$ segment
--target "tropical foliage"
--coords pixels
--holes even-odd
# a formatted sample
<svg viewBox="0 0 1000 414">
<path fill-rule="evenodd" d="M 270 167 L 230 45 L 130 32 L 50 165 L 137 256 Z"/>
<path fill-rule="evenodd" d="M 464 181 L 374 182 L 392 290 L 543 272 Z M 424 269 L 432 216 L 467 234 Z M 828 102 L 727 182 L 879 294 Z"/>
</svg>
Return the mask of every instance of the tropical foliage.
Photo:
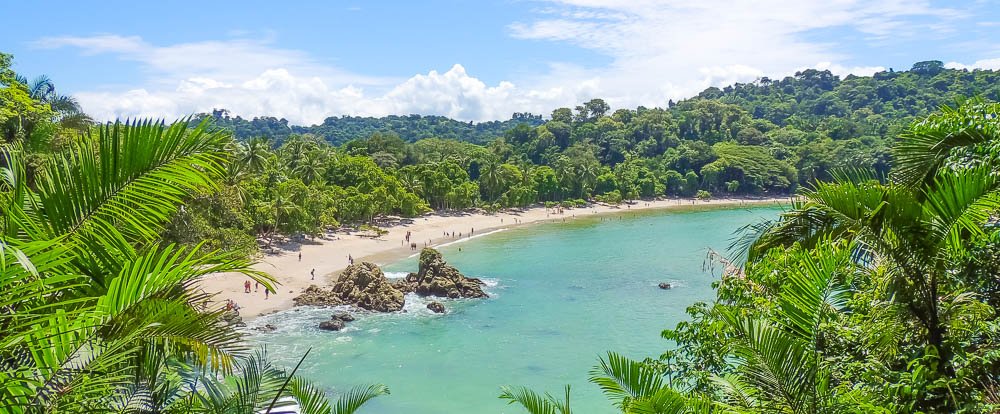
<svg viewBox="0 0 1000 414">
<path fill-rule="evenodd" d="M 430 116 L 393 116 L 381 118 L 338 117 L 312 127 L 289 126 L 286 120 L 231 118 L 224 109 L 201 115 L 240 137 L 239 160 L 229 177 L 227 189 L 197 203 L 170 233 L 175 241 L 209 240 L 211 247 L 226 244 L 253 249 L 255 236 L 321 234 L 326 226 L 360 223 L 382 215 L 413 216 L 429 210 L 480 208 L 491 210 L 545 203 L 569 207 L 587 200 L 608 203 L 663 196 L 708 198 L 726 195 L 785 195 L 812 186 L 816 180 L 831 181 L 837 169 L 860 169 L 884 177 L 891 166 L 893 140 L 917 119 L 966 95 L 998 99 L 998 73 L 947 69 L 938 61 L 917 62 L 911 70 L 881 72 L 869 77 L 838 77 L 827 71 L 805 70 L 780 80 L 762 78 L 752 83 L 707 89 L 696 97 L 659 108 L 620 109 L 613 112 L 604 100 L 593 99 L 574 108 L 556 108 L 545 121 L 536 115 L 517 113 L 508 121 L 472 124 Z"/>
<path fill-rule="evenodd" d="M 955 108 L 945 107 L 902 132 L 892 151 L 896 163 L 887 177 L 875 171 L 847 170 L 800 192 L 800 196 L 779 220 L 748 225 L 732 247 L 740 262 L 733 262 L 711 253 L 708 262 L 725 267 L 714 304 L 698 303 L 687 310 L 692 319 L 662 333 L 677 346 L 656 359 L 635 362 L 611 353 L 595 370 L 592 380 L 623 413 L 737 412 L 838 413 L 996 412 L 999 408 L 1000 349 L 996 340 L 1000 329 L 997 313 L 997 219 L 1000 208 L 997 156 L 1000 152 L 1000 105 L 975 99 Z M 513 395 L 530 413 L 544 412 L 555 401 L 524 389 Z"/>
<path fill-rule="evenodd" d="M 269 365 L 260 354 L 248 354 L 240 334 L 222 320 L 222 308 L 209 306 L 210 296 L 196 287 L 199 279 L 220 272 L 240 272 L 273 289 L 273 279 L 251 268 L 245 255 L 217 250 L 207 252 L 161 241 L 160 233 L 188 195 L 213 191 L 227 172 L 230 138 L 227 134 L 208 131 L 206 122 L 195 126 L 181 121 L 168 126 L 152 121 L 106 124 L 75 140 L 69 151 L 51 156 L 30 186 L 26 178 L 25 151 L 20 142 L 0 148 L 0 232 L 0 385 L 0 411 L 15 413 L 50 412 L 181 412 L 255 413 L 270 407 L 297 402 L 315 412 L 350 413 L 368 399 L 386 392 L 382 386 L 348 392 L 342 404 L 332 409 L 316 389 Z"/>
</svg>

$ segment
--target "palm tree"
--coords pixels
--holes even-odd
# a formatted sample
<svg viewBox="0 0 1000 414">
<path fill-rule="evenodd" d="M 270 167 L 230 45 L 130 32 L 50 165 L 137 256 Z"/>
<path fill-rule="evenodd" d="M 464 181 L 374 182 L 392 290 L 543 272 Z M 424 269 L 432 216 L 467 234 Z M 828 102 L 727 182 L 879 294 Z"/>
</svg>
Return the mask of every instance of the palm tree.
<svg viewBox="0 0 1000 414">
<path fill-rule="evenodd" d="M 0 174 L 0 319 L 0 411 L 15 413 L 37 412 L 156 411 L 149 401 L 177 401 L 168 384 L 189 367 L 221 374 L 232 373 L 246 351 L 238 333 L 221 319 L 223 309 L 207 307 L 211 296 L 197 289 L 197 281 L 218 272 L 240 272 L 273 290 L 273 279 L 250 268 L 250 260 L 220 250 L 201 255 L 199 246 L 185 247 L 159 242 L 159 233 L 187 196 L 214 190 L 226 169 L 228 135 L 209 132 L 207 121 L 193 127 L 185 120 L 168 126 L 150 121 L 102 125 L 97 136 L 85 135 L 68 154 L 54 157 L 33 188 L 26 185 L 23 150 L 17 145 L 0 148 L 0 157 L 6 161 Z"/>
<path fill-rule="evenodd" d="M 493 202 L 496 198 L 496 192 L 500 187 L 503 180 L 501 168 L 501 164 L 496 158 L 490 158 L 485 160 L 481 167 L 479 179 L 487 193 L 489 202 Z"/>
<path fill-rule="evenodd" d="M 255 137 L 250 139 L 244 144 L 240 146 L 240 150 L 238 154 L 238 163 L 252 172 L 258 173 L 264 170 L 271 155 L 271 145 L 266 137 Z"/>
<path fill-rule="evenodd" d="M 599 171 L 599 164 L 584 163 L 577 166 L 576 173 L 579 177 L 579 182 L 580 188 L 579 197 L 584 198 L 589 189 L 594 188 Z"/>
<path fill-rule="evenodd" d="M 34 100 L 43 104 L 48 104 L 54 115 L 53 121 L 64 127 L 76 129 L 82 131 L 89 127 L 94 121 L 83 112 L 77 100 L 71 96 L 58 94 L 52 80 L 45 75 L 41 75 L 30 81 L 26 77 L 18 76 L 17 80 L 28 88 L 29 97 Z M 36 120 L 27 118 L 21 121 L 25 137 L 30 138 L 37 125 Z"/>
<path fill-rule="evenodd" d="M 320 148 L 306 153 L 301 163 L 299 163 L 293 171 L 304 183 L 309 184 L 315 181 L 323 178 L 326 170 L 326 161 L 324 152 Z"/>
</svg>

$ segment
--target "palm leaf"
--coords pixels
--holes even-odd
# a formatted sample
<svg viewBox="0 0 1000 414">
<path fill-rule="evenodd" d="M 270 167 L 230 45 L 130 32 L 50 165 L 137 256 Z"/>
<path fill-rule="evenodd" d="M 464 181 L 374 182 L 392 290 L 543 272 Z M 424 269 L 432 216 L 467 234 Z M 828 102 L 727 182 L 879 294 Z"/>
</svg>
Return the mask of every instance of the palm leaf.
<svg viewBox="0 0 1000 414">
<path fill-rule="evenodd" d="M 525 387 L 501 387 L 502 392 L 499 398 L 507 400 L 509 404 L 518 404 L 531 414 L 571 414 L 570 403 L 570 385 L 565 386 L 565 397 L 564 401 L 558 401 L 552 395 L 547 393 L 543 395 L 537 393 Z"/>
<path fill-rule="evenodd" d="M 592 370 L 590 381 L 599 386 L 606 396 L 612 400 L 615 406 L 625 411 L 629 409 L 631 402 L 635 400 L 640 400 L 651 396 L 663 388 L 663 382 L 661 374 L 641 362 L 629 359 L 619 354 L 608 352 L 607 359 L 601 358 L 599 365 Z"/>
</svg>

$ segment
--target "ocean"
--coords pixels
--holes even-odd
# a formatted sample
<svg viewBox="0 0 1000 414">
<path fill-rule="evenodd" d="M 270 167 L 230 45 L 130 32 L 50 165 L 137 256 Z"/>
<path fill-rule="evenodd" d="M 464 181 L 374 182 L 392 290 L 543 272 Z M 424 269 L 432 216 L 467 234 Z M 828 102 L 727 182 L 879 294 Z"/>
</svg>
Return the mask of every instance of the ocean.
<svg viewBox="0 0 1000 414">
<path fill-rule="evenodd" d="M 298 308 L 259 318 L 250 325 L 274 324 L 276 332 L 252 334 L 251 341 L 266 346 L 271 357 L 284 365 L 292 367 L 309 348 L 313 349 L 299 371 L 334 395 L 358 384 L 384 383 L 393 394 L 373 400 L 358 413 L 397 414 L 524 413 L 520 407 L 509 405 L 498 398 L 502 385 L 524 385 L 561 396 L 564 384 L 571 384 L 573 410 L 583 413 L 609 413 L 615 410 L 587 377 L 600 356 L 611 350 L 638 359 L 658 356 L 673 345 L 659 336 L 660 332 L 686 318 L 685 309 L 696 302 L 713 300 L 712 282 L 718 280 L 719 269 L 706 269 L 704 265 L 709 248 L 724 254 L 736 230 L 746 224 L 777 216 L 781 208 L 723 208 L 627 212 L 509 229 L 440 247 L 445 259 L 468 276 L 484 279 L 489 300 L 440 300 L 448 312 L 436 315 L 425 308 L 429 300 L 408 294 L 404 313 L 361 315 L 342 332 L 318 331 L 316 324 L 329 319 L 334 309 Z M 400 277 L 416 269 L 416 256 L 382 267 L 389 277 Z M 657 288 L 662 281 L 672 284 L 670 291 Z"/>
</svg>

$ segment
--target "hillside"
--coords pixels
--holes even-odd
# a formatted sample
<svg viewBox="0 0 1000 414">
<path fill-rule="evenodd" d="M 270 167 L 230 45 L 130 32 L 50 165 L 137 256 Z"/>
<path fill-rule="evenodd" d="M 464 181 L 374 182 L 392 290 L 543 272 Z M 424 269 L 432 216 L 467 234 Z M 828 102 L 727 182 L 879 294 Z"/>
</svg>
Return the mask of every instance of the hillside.
<svg viewBox="0 0 1000 414">
<path fill-rule="evenodd" d="M 322 124 L 310 126 L 301 126 L 289 125 L 288 120 L 271 117 L 257 117 L 248 120 L 238 116 L 231 118 L 226 110 L 217 110 L 210 114 L 200 114 L 195 118 L 213 117 L 216 125 L 231 130 L 237 138 L 242 140 L 262 136 L 270 137 L 278 143 L 282 142 L 291 134 L 311 134 L 321 137 L 333 145 L 339 145 L 356 138 L 367 137 L 376 132 L 394 132 L 408 142 L 412 142 L 426 138 L 444 138 L 476 143 L 483 143 L 502 135 L 507 130 L 521 123 L 536 126 L 543 122 L 541 115 L 515 113 L 509 121 L 492 121 L 476 123 L 459 121 L 440 116 L 407 115 L 403 116 L 394 115 L 378 118 L 368 117 L 343 116 L 326 118 Z"/>
</svg>

